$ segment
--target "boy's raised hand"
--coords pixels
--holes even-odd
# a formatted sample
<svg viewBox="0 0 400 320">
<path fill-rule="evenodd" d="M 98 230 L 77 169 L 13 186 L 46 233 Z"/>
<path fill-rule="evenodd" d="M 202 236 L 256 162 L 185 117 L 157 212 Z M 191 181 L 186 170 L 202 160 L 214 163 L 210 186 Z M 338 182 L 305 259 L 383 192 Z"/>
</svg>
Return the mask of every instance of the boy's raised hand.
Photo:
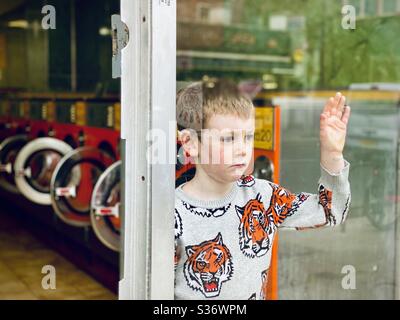
<svg viewBox="0 0 400 320">
<path fill-rule="evenodd" d="M 350 107 L 345 105 L 345 98 L 341 93 L 337 93 L 335 97 L 329 99 L 324 108 L 320 116 L 320 132 L 321 154 L 321 164 L 329 171 L 333 173 L 338 173 L 344 166 L 343 156 L 342 153 L 344 148 L 348 122 L 350 117 Z"/>
</svg>

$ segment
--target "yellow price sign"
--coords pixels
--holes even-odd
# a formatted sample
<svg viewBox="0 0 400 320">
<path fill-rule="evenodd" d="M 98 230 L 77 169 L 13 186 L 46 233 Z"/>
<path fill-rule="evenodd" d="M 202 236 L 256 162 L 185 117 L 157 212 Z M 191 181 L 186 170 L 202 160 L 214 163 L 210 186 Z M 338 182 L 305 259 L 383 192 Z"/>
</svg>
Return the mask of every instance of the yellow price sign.
<svg viewBox="0 0 400 320">
<path fill-rule="evenodd" d="M 75 103 L 75 116 L 76 124 L 81 125 L 86 125 L 87 123 L 87 116 L 86 103 L 82 101 L 79 101 Z"/>
<path fill-rule="evenodd" d="M 274 108 L 255 108 L 255 130 L 254 147 L 260 149 L 269 150 L 273 150 L 274 146 Z"/>
<path fill-rule="evenodd" d="M 42 105 L 42 119 L 44 119 L 48 121 L 55 121 L 56 119 L 56 106 L 54 102 L 52 101 L 50 101 Z"/>
<path fill-rule="evenodd" d="M 120 131 L 121 127 L 121 104 L 119 103 L 115 103 L 114 106 L 114 129 Z"/>
</svg>

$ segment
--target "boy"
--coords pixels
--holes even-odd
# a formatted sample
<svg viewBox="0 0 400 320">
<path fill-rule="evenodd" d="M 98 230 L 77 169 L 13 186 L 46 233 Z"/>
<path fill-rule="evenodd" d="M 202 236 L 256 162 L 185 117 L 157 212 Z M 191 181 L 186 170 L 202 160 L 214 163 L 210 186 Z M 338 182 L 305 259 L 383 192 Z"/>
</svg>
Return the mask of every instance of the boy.
<svg viewBox="0 0 400 320">
<path fill-rule="evenodd" d="M 194 178 L 176 188 L 175 217 L 175 299 L 265 299 L 272 244 L 278 228 L 290 228 L 298 230 L 336 225 L 345 221 L 348 212 L 351 197 L 348 179 L 349 164 L 342 156 L 350 110 L 345 104 L 345 97 L 339 93 L 327 102 L 320 117 L 321 171 L 317 194 L 302 193 L 294 194 L 288 190 L 267 180 L 257 179 L 245 174 L 252 158 L 254 132 L 255 128 L 254 107 L 250 98 L 240 92 L 232 82 L 218 81 L 214 83 L 195 83 L 181 90 L 177 96 L 177 120 L 180 127 L 179 138 L 186 154 L 195 161 L 196 171 Z"/>
</svg>

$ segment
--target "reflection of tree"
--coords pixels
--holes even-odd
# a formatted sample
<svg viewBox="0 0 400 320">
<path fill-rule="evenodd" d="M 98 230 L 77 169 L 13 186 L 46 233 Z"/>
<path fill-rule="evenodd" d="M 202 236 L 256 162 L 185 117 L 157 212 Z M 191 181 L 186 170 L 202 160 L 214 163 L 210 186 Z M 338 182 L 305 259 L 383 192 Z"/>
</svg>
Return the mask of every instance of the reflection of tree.
<svg viewBox="0 0 400 320">
<path fill-rule="evenodd" d="M 400 28 L 400 17 L 375 17 L 357 20 L 356 30 L 346 30 L 342 28 L 341 4 L 335 1 L 308 0 L 307 13 L 307 38 L 310 45 L 308 54 L 312 55 L 317 50 L 320 56 L 318 70 L 313 66 L 308 66 L 311 72 L 319 72 L 318 87 L 325 88 L 345 87 L 354 82 L 397 82 L 400 75 L 399 69 L 400 39 L 396 33 Z"/>
</svg>

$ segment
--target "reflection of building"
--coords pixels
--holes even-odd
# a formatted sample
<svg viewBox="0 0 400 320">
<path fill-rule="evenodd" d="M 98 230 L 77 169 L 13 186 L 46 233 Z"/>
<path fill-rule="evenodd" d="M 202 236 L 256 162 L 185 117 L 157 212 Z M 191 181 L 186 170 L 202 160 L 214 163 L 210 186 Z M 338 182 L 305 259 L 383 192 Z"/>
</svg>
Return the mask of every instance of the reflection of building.
<svg viewBox="0 0 400 320">
<path fill-rule="evenodd" d="M 246 77 L 258 77 L 271 72 L 273 68 L 281 70 L 291 69 L 292 61 L 290 52 L 291 48 L 289 35 L 287 31 L 269 30 L 267 26 L 247 23 L 243 11 L 245 1 L 201 0 L 178 1 L 177 16 L 178 23 L 177 36 L 178 59 L 177 57 L 178 78 L 182 79 L 189 78 L 199 78 L 206 74 L 215 76 L 228 75 Z"/>
<path fill-rule="evenodd" d="M 356 8 L 357 16 L 362 18 L 367 17 L 386 16 L 395 15 L 400 13 L 400 0 L 342 0 L 343 5 L 347 4 L 352 5 Z"/>
<path fill-rule="evenodd" d="M 178 22 L 193 22 L 207 24 L 229 24 L 230 20 L 230 8 L 226 5 L 224 0 L 186 0 L 178 2 L 177 14 L 177 18 Z"/>
</svg>

